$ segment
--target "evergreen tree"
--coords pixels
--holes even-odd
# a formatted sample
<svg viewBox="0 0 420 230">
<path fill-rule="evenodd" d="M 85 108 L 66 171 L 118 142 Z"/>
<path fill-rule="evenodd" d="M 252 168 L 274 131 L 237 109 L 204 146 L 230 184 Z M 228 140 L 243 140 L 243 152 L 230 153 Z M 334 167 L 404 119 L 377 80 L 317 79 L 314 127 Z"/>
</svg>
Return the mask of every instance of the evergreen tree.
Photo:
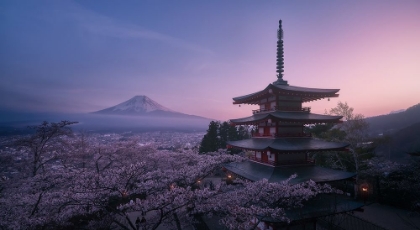
<svg viewBox="0 0 420 230">
<path fill-rule="evenodd" d="M 247 126 L 241 125 L 240 127 L 239 125 L 238 134 L 238 140 L 241 140 L 250 138 L 250 136 L 248 130 L 249 127 Z"/>
<path fill-rule="evenodd" d="M 218 132 L 220 124 L 219 122 L 215 121 L 211 121 L 209 125 L 209 127 L 206 134 L 204 136 L 200 145 L 199 150 L 200 153 L 210 152 L 217 151 L 220 147 L 220 140 L 218 136 Z"/>
<path fill-rule="evenodd" d="M 226 122 L 221 123 L 219 127 L 220 144 L 220 148 L 226 148 L 227 142 L 229 140 L 231 140 L 229 136 L 229 128 L 231 127 L 228 122 L 224 121 Z"/>
<path fill-rule="evenodd" d="M 236 126 L 229 125 L 228 132 L 228 140 L 230 141 L 234 141 L 239 140 L 238 130 L 237 130 Z"/>
<path fill-rule="evenodd" d="M 250 138 L 249 130 L 249 126 L 239 126 L 239 128 L 231 125 L 226 121 L 222 123 L 215 121 L 211 121 L 208 129 L 202 140 L 199 148 L 199 152 L 201 153 L 217 151 L 219 149 L 226 149 L 228 141 L 233 141 L 245 139 Z"/>
</svg>

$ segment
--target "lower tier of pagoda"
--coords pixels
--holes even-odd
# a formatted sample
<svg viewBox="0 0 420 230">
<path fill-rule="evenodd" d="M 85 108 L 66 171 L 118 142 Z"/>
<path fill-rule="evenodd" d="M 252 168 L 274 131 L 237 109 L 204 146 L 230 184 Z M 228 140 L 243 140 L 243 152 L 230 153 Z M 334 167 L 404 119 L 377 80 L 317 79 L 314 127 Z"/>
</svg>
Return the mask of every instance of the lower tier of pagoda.
<svg viewBox="0 0 420 230">
<path fill-rule="evenodd" d="M 340 151 L 344 150 L 350 144 L 338 142 L 330 142 L 312 138 L 308 137 L 286 137 L 284 138 L 252 138 L 243 140 L 235 141 L 231 141 L 227 142 L 228 147 L 240 148 L 241 149 L 259 151 L 264 151 L 287 152 L 297 152 L 312 151 L 310 152 L 319 151 Z"/>
<path fill-rule="evenodd" d="M 246 161 L 242 162 L 234 162 L 224 165 L 224 169 L 228 171 L 228 173 L 232 173 L 234 177 L 238 177 L 252 181 L 257 181 L 262 179 L 266 179 L 270 182 L 281 182 L 288 179 L 294 174 L 298 175 L 289 182 L 295 184 L 311 180 L 318 183 L 323 182 L 330 182 L 344 180 L 354 177 L 356 173 L 349 172 L 331 169 L 313 165 L 307 165 L 297 166 L 289 167 L 291 166 L 274 167 L 266 165 L 251 161 Z"/>
</svg>

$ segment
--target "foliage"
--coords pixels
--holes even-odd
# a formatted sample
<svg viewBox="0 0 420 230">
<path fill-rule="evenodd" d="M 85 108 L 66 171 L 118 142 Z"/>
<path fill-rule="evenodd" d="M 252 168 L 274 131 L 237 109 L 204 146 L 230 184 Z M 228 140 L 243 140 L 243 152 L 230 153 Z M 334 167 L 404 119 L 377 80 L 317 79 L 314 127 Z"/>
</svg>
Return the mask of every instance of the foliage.
<svg viewBox="0 0 420 230">
<path fill-rule="evenodd" d="M 378 152 L 385 156 L 390 160 L 397 161 L 403 163 L 408 163 L 410 159 L 409 155 L 405 154 L 408 153 L 415 152 L 420 150 L 420 122 L 414 124 L 392 133 L 388 133 L 383 135 L 384 138 L 388 139 L 387 142 L 378 148 Z"/>
<path fill-rule="evenodd" d="M 315 137 L 331 141 L 345 142 L 349 144 L 349 153 L 335 153 L 337 152 L 323 154 L 320 156 L 317 155 L 317 162 L 324 165 L 345 170 L 358 172 L 361 166 L 361 162 L 372 157 L 372 145 L 371 140 L 368 135 L 368 124 L 362 115 L 353 113 L 354 109 L 350 107 L 347 103 L 338 102 L 337 106 L 329 111 L 331 115 L 342 116 L 344 121 L 343 123 L 333 126 L 328 124 L 324 125 L 316 125 L 311 131 Z"/>
<path fill-rule="evenodd" d="M 381 159 L 374 158 L 368 162 L 370 166 L 367 170 L 361 171 L 360 175 L 361 179 L 368 181 L 373 187 L 374 195 L 378 201 L 415 211 L 420 213 L 420 160 L 413 156 L 411 162 L 407 164 L 401 164 L 390 161 L 385 161 Z"/>
<path fill-rule="evenodd" d="M 220 143 L 219 130 L 220 122 L 215 121 L 211 121 L 208 128 L 207 132 L 204 136 L 200 145 L 199 150 L 200 153 L 217 151 L 220 147 Z"/>
<path fill-rule="evenodd" d="M 218 149 L 226 149 L 227 141 L 232 141 L 245 139 L 250 137 L 248 131 L 248 126 L 239 126 L 238 128 L 229 124 L 230 123 L 226 122 L 221 123 L 217 121 L 211 121 L 208 128 L 207 132 L 203 138 L 199 148 L 199 152 L 201 153 L 218 151 Z"/>
<path fill-rule="evenodd" d="M 290 221 L 285 214 L 285 209 L 302 206 L 302 202 L 322 193 L 332 192 L 330 186 L 318 185 L 311 181 L 304 183 L 292 185 L 289 180 L 279 183 L 269 183 L 265 180 L 256 182 L 236 181 L 235 185 L 228 185 L 224 183 L 206 186 L 200 181 L 220 168 L 221 164 L 244 160 L 240 156 L 217 152 L 201 155 L 189 149 L 181 152 L 159 151 L 154 148 L 140 146 L 135 139 L 129 139 L 110 144 L 106 143 L 97 144 L 82 134 L 68 139 L 60 159 L 52 164 L 46 164 L 42 172 L 29 177 L 17 178 L 1 181 L 0 206 L 0 228 L 11 229 L 135 229 L 135 215 L 143 214 L 146 221 L 142 223 L 144 229 L 156 229 L 163 226 L 168 229 L 184 229 L 197 223 L 197 217 L 203 215 L 217 215 L 223 224 L 230 229 L 246 229 L 262 216 L 268 216 L 280 221 Z"/>
<path fill-rule="evenodd" d="M 66 136 L 72 135 L 72 130 L 67 126 L 69 126 L 78 122 L 62 121 L 57 123 L 44 121 L 41 125 L 35 126 L 29 126 L 28 128 L 35 130 L 35 134 L 31 135 L 27 138 L 23 138 L 16 142 L 16 145 L 28 148 L 32 157 L 32 162 L 30 163 L 31 169 L 31 175 L 36 176 L 39 172 L 39 170 L 44 169 L 45 165 L 57 159 L 60 152 L 64 149 L 58 147 L 66 144 L 61 137 Z"/>
<path fill-rule="evenodd" d="M 354 113 L 354 109 L 346 103 L 338 102 L 337 106 L 331 109 L 329 113 L 330 115 L 341 116 L 343 117 L 343 122 L 332 127 L 327 125 L 316 128 L 317 133 L 313 133 L 316 137 L 331 141 L 345 142 L 349 144 L 348 148 L 348 152 L 340 152 L 342 153 L 335 152 L 323 153 L 315 155 L 316 162 L 321 165 L 327 166 L 344 170 L 351 171 L 358 173 L 367 167 L 366 161 L 374 156 L 375 144 L 369 136 L 368 133 L 369 126 L 363 115 Z M 358 182 L 358 175 L 356 175 L 356 185 Z M 327 131 L 323 131 L 329 128 L 330 127 L 332 128 Z M 357 196 L 357 191 L 355 191 L 355 195 Z"/>
</svg>

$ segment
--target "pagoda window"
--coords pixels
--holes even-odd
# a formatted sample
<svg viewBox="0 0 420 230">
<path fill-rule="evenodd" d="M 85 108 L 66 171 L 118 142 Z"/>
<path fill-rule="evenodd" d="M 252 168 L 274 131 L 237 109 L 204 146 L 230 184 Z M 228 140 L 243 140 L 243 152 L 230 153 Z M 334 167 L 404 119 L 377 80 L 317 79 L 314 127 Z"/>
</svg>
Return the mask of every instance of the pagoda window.
<svg viewBox="0 0 420 230">
<path fill-rule="evenodd" d="M 306 153 L 294 153 L 292 154 L 283 154 L 279 156 L 278 162 L 282 164 L 291 164 L 302 163 L 306 162 Z"/>
<path fill-rule="evenodd" d="M 294 126 L 286 127 L 282 126 L 284 127 L 279 127 L 278 129 L 278 133 L 281 134 L 286 134 L 290 133 L 291 134 L 295 134 L 302 133 L 302 127 L 300 126 Z"/>
<path fill-rule="evenodd" d="M 274 127 L 270 127 L 270 133 L 271 135 L 275 135 L 276 133 L 276 128 Z"/>
<path fill-rule="evenodd" d="M 273 161 L 275 161 L 275 153 L 270 153 L 272 152 L 268 151 L 267 150 L 268 160 Z"/>
<path fill-rule="evenodd" d="M 268 160 L 268 154 L 266 152 L 262 152 L 261 155 L 261 161 L 263 162 L 267 162 Z"/>
<path fill-rule="evenodd" d="M 272 96 L 268 98 L 268 101 L 272 102 L 270 101 L 275 101 L 276 97 L 275 99 L 275 96 Z"/>
<path fill-rule="evenodd" d="M 295 110 L 300 110 L 302 107 L 302 105 L 300 101 L 281 101 L 279 104 L 279 109 L 282 110 L 286 110 L 286 111 L 290 109 Z"/>
<path fill-rule="evenodd" d="M 259 127 L 258 132 L 259 134 L 263 134 L 264 132 L 264 128 L 263 127 Z"/>
<path fill-rule="evenodd" d="M 270 108 L 275 108 L 276 106 L 276 102 L 274 101 L 270 103 Z"/>
<path fill-rule="evenodd" d="M 261 152 L 257 152 L 256 151 L 255 156 L 257 159 L 261 159 Z"/>
<path fill-rule="evenodd" d="M 294 123 L 286 122 L 279 122 L 279 124 L 281 127 L 294 126 L 298 126 Z"/>
<path fill-rule="evenodd" d="M 270 134 L 270 127 L 266 126 L 265 128 L 264 126 L 264 136 L 269 136 Z"/>
<path fill-rule="evenodd" d="M 260 104 L 260 109 L 261 111 L 265 110 L 266 106 L 265 108 L 265 104 Z"/>
</svg>

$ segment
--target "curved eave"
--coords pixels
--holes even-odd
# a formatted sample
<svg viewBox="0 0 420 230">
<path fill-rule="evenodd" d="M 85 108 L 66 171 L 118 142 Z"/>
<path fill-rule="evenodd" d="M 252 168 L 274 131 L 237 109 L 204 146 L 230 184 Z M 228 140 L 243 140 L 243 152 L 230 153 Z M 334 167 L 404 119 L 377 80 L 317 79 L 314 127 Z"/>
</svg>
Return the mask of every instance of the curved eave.
<svg viewBox="0 0 420 230">
<path fill-rule="evenodd" d="M 233 98 L 233 104 L 258 104 L 261 99 L 265 99 L 268 96 L 272 94 L 290 96 L 295 96 L 302 97 L 302 102 L 307 102 L 321 99 L 329 97 L 336 97 L 340 96 L 336 93 L 340 90 L 338 89 L 328 89 L 310 88 L 302 87 L 287 85 L 279 85 L 269 84 L 265 89 L 257 92 L 246 95 Z M 269 92 L 271 88 L 271 93 Z"/>
<path fill-rule="evenodd" d="M 334 116 L 317 114 L 302 112 L 290 112 L 274 111 L 265 113 L 255 114 L 251 116 L 237 119 L 231 119 L 230 122 L 235 125 L 254 124 L 262 122 L 271 119 L 274 121 L 297 122 L 306 124 L 327 123 L 338 123 L 343 116 Z"/>
<path fill-rule="evenodd" d="M 252 181 L 258 181 L 266 178 L 270 182 L 281 182 L 289 178 L 296 173 L 297 177 L 291 180 L 291 184 L 295 184 L 311 180 L 318 183 L 336 181 L 348 179 L 354 177 L 357 173 L 348 172 L 326 168 L 321 167 L 312 165 L 291 167 L 285 166 L 275 167 L 254 162 L 250 161 L 246 161 L 242 162 L 234 162 L 224 165 L 224 168 L 238 176 L 245 178 Z"/>
<path fill-rule="evenodd" d="M 330 142 L 312 138 L 290 138 L 252 138 L 243 140 L 235 141 L 228 141 L 227 144 L 232 147 L 249 150 L 259 151 L 270 150 L 276 150 L 280 152 L 287 152 L 285 153 L 294 152 L 304 152 L 311 151 L 309 152 L 320 151 L 344 151 L 350 145 L 346 143 L 336 142 Z"/>
<path fill-rule="evenodd" d="M 258 100 L 259 101 L 264 98 L 267 94 L 269 94 L 269 85 L 263 90 L 257 92 L 242 96 L 234 97 L 233 100 L 234 100 L 233 104 L 258 104 Z"/>
</svg>

